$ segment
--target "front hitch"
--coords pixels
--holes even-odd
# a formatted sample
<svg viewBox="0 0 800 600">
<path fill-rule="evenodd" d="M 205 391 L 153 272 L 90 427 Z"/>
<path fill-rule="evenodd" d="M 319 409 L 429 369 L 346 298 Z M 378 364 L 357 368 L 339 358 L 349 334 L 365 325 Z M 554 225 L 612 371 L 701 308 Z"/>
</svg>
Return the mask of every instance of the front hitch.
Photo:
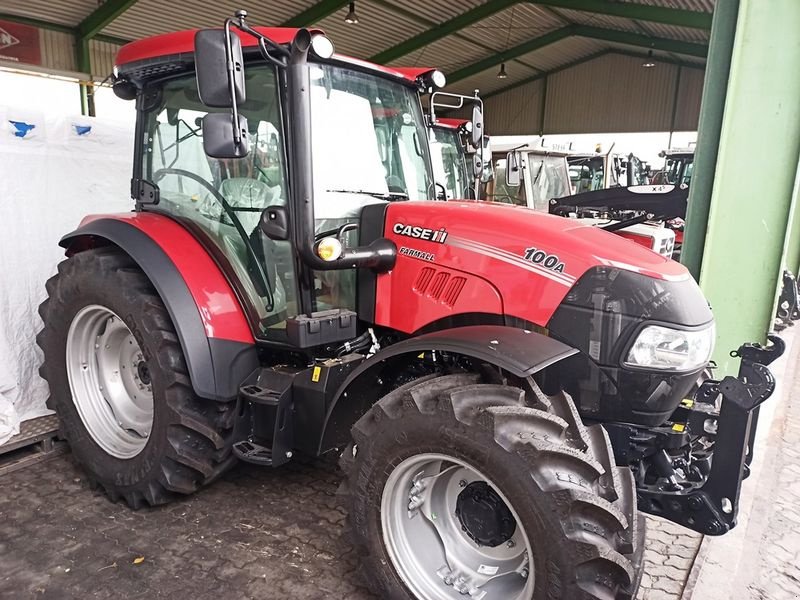
<svg viewBox="0 0 800 600">
<path fill-rule="evenodd" d="M 770 345 L 744 344 L 730 355 L 741 358 L 738 377 L 727 376 L 720 381 L 707 380 L 699 388 L 693 401 L 687 402 L 675 413 L 681 416 L 672 428 L 686 426 L 686 436 L 703 436 L 714 443 L 705 461 L 710 467 L 704 480 L 694 483 L 667 485 L 641 486 L 636 490 L 641 511 L 658 515 L 706 535 L 723 535 L 735 526 L 742 480 L 749 474 L 749 466 L 752 461 L 760 405 L 770 397 L 775 388 L 775 379 L 767 366 L 782 355 L 786 344 L 777 336 L 769 335 Z M 721 395 L 721 405 L 718 413 L 713 405 Z"/>
</svg>

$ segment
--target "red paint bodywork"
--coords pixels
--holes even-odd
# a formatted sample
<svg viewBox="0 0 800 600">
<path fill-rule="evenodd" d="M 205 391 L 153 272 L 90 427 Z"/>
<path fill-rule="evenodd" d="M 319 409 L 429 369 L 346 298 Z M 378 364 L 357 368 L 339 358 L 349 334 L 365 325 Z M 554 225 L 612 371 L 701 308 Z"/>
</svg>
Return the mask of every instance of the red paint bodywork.
<svg viewBox="0 0 800 600">
<path fill-rule="evenodd" d="M 459 129 L 471 121 L 467 119 L 447 118 L 437 118 L 435 125 L 449 128 L 454 129 Z"/>
<path fill-rule="evenodd" d="M 400 252 L 393 271 L 378 276 L 377 289 L 376 324 L 412 333 L 435 321 L 460 314 L 477 313 L 502 314 L 545 326 L 574 283 L 590 268 L 603 265 L 621 268 L 659 279 L 680 280 L 690 276 L 684 267 L 617 235 L 581 224 L 576 220 L 535 212 L 523 207 L 471 201 L 444 202 L 398 202 L 388 206 L 384 234 L 400 248 L 409 248 L 433 255 L 433 262 L 407 256 Z M 465 281 L 456 300 L 450 304 L 419 290 L 422 270 L 427 267 L 453 277 L 463 277 Z M 436 230 L 444 227 L 448 234 L 444 244 L 400 235 L 393 231 L 397 223 Z M 564 265 L 564 272 L 560 273 L 524 259 L 525 250 L 532 247 L 557 256 Z"/>
<path fill-rule="evenodd" d="M 99 219 L 113 219 L 122 221 L 137 228 L 153 240 L 171 260 L 181 274 L 195 302 L 202 319 L 207 337 L 253 344 L 254 338 L 242 308 L 233 290 L 223 274 L 202 245 L 182 226 L 168 217 L 154 213 L 140 212 L 108 215 L 91 215 L 84 218 L 80 225 Z"/>
<path fill-rule="evenodd" d="M 116 56 L 115 65 L 119 66 L 147 59 L 165 57 L 194 52 L 194 38 L 198 29 L 175 32 L 154 36 L 131 42 L 121 47 Z M 339 60 L 381 72 L 403 80 L 407 83 L 416 85 L 416 77 L 420 74 L 434 69 L 431 68 L 400 68 L 396 69 L 374 64 L 367 61 L 336 54 L 335 58 Z M 295 28 L 284 28 L 254 27 L 253 29 L 266 36 L 278 44 L 282 45 L 291 43 L 299 29 Z M 243 48 L 250 48 L 259 45 L 255 37 L 237 30 Z M 320 29 L 310 28 L 311 33 L 323 33 Z"/>
</svg>

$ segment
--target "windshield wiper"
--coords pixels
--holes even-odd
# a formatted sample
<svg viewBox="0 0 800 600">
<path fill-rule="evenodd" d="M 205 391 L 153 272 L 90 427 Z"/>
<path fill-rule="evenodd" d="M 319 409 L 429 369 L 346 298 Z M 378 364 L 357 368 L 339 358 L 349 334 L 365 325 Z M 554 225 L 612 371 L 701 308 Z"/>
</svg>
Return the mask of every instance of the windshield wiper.
<svg viewBox="0 0 800 600">
<path fill-rule="evenodd" d="M 362 190 L 326 190 L 326 192 L 337 193 L 346 193 L 353 194 L 368 195 L 378 199 L 389 200 L 407 199 L 409 198 L 408 194 L 399 192 L 389 192 L 385 193 L 381 192 L 373 192 Z"/>
</svg>

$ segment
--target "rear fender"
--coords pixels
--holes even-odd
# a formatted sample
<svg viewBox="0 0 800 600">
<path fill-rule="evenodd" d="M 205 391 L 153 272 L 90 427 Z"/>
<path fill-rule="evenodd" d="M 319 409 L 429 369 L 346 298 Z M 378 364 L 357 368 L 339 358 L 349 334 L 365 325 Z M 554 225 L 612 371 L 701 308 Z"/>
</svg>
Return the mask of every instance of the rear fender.
<svg viewBox="0 0 800 600">
<path fill-rule="evenodd" d="M 198 396 L 218 400 L 229 400 L 237 397 L 240 384 L 258 365 L 255 341 L 240 304 L 224 275 L 200 243 L 184 228 L 166 216 L 150 213 L 129 213 L 86 218 L 79 228 L 63 237 L 59 243 L 69 256 L 94 247 L 115 245 L 130 256 L 149 278 L 165 305 L 177 332 L 186 362 L 193 389 Z"/>
<path fill-rule="evenodd" d="M 365 361 L 355 369 L 338 389 L 329 407 L 323 428 L 319 450 L 320 454 L 349 443 L 351 427 L 382 395 L 380 382 L 381 374 L 388 370 L 395 372 L 408 367 L 423 352 L 437 351 L 465 357 L 496 366 L 518 377 L 528 377 L 553 364 L 575 354 L 579 351 L 559 341 L 536 332 L 506 326 L 480 325 L 442 330 L 412 338 L 390 346 Z"/>
</svg>

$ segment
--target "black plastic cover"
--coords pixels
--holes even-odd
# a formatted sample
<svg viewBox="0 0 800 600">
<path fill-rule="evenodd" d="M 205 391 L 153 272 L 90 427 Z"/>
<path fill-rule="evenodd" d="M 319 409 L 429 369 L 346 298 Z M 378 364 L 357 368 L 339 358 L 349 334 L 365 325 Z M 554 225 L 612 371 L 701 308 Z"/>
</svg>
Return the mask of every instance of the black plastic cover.
<svg viewBox="0 0 800 600">
<path fill-rule="evenodd" d="M 623 421 L 650 426 L 661 424 L 672 412 L 693 386 L 702 367 L 687 373 L 673 373 L 655 369 L 627 368 L 621 366 L 633 341 L 645 324 L 660 324 L 679 329 L 707 328 L 714 319 L 707 302 L 695 281 L 691 277 L 678 281 L 660 280 L 637 273 L 610 267 L 595 267 L 582 276 L 566 297 L 547 325 L 550 335 L 580 350 L 579 354 L 557 365 L 561 380 L 585 417 L 597 420 Z"/>
<path fill-rule="evenodd" d="M 298 348 L 309 348 L 334 343 L 343 342 L 354 339 L 357 335 L 357 313 L 344 309 L 334 309 L 314 313 L 310 315 L 300 315 L 287 320 L 287 336 L 290 344 Z"/>
</svg>

